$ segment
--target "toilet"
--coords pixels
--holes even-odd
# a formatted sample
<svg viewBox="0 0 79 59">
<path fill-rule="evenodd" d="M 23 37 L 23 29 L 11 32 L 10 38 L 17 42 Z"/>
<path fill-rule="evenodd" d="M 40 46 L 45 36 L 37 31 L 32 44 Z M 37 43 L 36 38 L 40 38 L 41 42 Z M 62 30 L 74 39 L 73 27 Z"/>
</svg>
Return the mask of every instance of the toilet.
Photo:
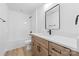
<svg viewBox="0 0 79 59">
<path fill-rule="evenodd" d="M 26 50 L 31 50 L 31 45 L 32 39 L 31 41 L 31 36 L 29 35 L 25 41 Z"/>
</svg>

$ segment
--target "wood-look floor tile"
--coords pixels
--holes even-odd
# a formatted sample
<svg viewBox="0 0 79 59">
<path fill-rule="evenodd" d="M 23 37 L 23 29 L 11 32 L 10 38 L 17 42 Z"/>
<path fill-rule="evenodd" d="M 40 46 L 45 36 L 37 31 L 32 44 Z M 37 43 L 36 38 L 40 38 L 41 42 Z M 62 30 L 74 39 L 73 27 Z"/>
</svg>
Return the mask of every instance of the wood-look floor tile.
<svg viewBox="0 0 79 59">
<path fill-rule="evenodd" d="M 32 54 L 31 50 L 28 50 L 24 47 L 20 47 L 22 48 L 17 48 L 6 52 L 5 55 L 6 56 L 31 56 Z"/>
</svg>

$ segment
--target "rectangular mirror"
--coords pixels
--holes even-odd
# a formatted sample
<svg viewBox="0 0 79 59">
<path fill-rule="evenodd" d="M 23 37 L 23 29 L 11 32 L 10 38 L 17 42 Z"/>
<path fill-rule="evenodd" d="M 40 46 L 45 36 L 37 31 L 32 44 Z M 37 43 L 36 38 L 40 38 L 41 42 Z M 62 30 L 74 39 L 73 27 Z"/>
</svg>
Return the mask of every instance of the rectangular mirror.
<svg viewBox="0 0 79 59">
<path fill-rule="evenodd" d="M 60 5 L 58 4 L 56 5 L 50 9 L 45 12 L 45 27 L 46 29 L 55 30 L 60 29 Z"/>
</svg>

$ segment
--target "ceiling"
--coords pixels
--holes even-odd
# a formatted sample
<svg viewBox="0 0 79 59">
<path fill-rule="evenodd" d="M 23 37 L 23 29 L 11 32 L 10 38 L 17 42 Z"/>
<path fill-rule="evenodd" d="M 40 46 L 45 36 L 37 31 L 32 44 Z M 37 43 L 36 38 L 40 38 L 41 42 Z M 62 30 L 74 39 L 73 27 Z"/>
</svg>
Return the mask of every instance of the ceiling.
<svg viewBox="0 0 79 59">
<path fill-rule="evenodd" d="M 9 9 L 22 12 L 26 14 L 30 14 L 31 13 L 37 8 L 43 5 L 45 3 L 7 3 Z"/>
</svg>

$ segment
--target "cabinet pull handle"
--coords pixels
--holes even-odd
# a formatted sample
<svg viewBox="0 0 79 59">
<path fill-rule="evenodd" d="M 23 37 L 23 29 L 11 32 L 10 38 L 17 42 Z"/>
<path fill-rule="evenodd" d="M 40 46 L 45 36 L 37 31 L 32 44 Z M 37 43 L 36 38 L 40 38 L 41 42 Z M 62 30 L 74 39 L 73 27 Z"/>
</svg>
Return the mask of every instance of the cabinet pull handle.
<svg viewBox="0 0 79 59">
<path fill-rule="evenodd" d="M 51 56 L 50 53 L 49 56 Z"/>
<path fill-rule="evenodd" d="M 61 51 L 58 51 L 54 48 L 51 49 L 55 51 L 56 51 L 56 52 L 61 54 Z"/>
<path fill-rule="evenodd" d="M 37 50 L 40 52 L 41 51 L 39 46 L 37 46 Z"/>
</svg>

